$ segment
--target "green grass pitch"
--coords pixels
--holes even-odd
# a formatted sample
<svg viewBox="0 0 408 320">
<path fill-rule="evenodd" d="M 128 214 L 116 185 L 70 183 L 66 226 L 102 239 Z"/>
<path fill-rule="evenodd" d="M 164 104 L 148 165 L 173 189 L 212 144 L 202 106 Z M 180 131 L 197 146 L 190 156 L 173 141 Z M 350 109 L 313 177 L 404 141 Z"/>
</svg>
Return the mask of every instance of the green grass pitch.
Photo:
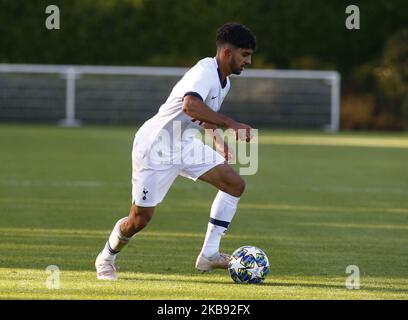
<svg viewBox="0 0 408 320">
<path fill-rule="evenodd" d="M 222 241 L 222 250 L 230 253 L 243 244 L 258 246 L 266 252 L 271 264 L 271 271 L 263 285 L 238 285 L 233 283 L 227 272 L 220 270 L 206 274 L 195 272 L 194 263 L 202 244 L 209 216 L 209 209 L 217 190 L 205 184 L 178 177 L 163 203 L 159 205 L 152 221 L 117 258 L 120 279 L 116 282 L 98 282 L 95 277 L 94 259 L 104 244 L 115 222 L 129 212 L 131 186 L 131 149 L 135 128 L 89 127 L 71 129 L 49 126 L 2 125 L 0 132 L 0 299 L 408 299 L 408 134 L 360 134 L 343 133 L 334 135 L 315 132 L 284 132 L 260 130 L 259 169 L 256 175 L 245 177 L 247 187 L 229 231 Z M 360 289 L 349 290 L 346 286 L 346 267 L 354 264 L 360 269 Z M 55 264 L 60 270 L 60 289 L 48 289 L 46 285 L 48 275 L 45 268 Z"/>
</svg>

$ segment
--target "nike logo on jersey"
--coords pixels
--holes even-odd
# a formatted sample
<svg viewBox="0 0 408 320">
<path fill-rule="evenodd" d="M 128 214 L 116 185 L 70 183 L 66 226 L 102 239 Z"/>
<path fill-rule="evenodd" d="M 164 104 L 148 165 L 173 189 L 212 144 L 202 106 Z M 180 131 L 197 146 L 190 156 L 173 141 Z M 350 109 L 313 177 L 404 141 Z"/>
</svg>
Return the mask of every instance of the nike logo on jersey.
<svg viewBox="0 0 408 320">
<path fill-rule="evenodd" d="M 210 98 L 212 99 L 212 100 L 218 97 L 216 96 Z"/>
</svg>

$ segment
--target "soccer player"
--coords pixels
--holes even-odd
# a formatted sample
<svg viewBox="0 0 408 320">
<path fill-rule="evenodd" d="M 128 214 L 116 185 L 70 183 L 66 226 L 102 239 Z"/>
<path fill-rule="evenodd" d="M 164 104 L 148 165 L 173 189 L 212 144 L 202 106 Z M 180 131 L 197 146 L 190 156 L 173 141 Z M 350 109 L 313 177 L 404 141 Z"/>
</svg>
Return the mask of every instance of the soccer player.
<svg viewBox="0 0 408 320">
<path fill-rule="evenodd" d="M 96 259 L 95 263 L 98 280 L 117 280 L 115 261 L 116 256 L 133 237 L 148 224 L 154 214 L 155 208 L 163 199 L 178 175 L 206 182 L 214 186 L 219 190 L 212 204 L 208 226 L 202 249 L 196 260 L 196 269 L 203 272 L 218 268 L 227 269 L 229 256 L 219 251 L 220 242 L 236 212 L 237 206 L 245 187 L 245 182 L 228 163 L 233 156 L 226 143 L 222 141 L 216 129 L 220 127 L 235 130 L 237 139 L 249 141 L 251 137 L 251 127 L 218 113 L 222 103 L 230 88 L 229 75 L 234 74 L 239 75 L 250 62 L 256 46 L 256 38 L 246 26 L 236 23 L 228 23 L 217 29 L 216 44 L 216 56 L 212 58 L 204 58 L 191 68 L 175 86 L 167 100 L 160 108 L 157 114 L 143 124 L 135 136 L 132 153 L 132 204 L 129 215 L 119 220 L 114 227 L 105 246 Z M 204 128 L 213 136 L 218 153 L 195 137 L 197 130 Z"/>
</svg>

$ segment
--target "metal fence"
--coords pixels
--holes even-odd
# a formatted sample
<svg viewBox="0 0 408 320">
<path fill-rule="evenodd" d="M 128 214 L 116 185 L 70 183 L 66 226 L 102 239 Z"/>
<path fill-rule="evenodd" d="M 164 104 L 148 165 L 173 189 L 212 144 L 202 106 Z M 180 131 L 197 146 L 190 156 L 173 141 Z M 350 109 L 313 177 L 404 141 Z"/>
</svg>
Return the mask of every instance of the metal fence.
<svg viewBox="0 0 408 320">
<path fill-rule="evenodd" d="M 67 65 L 34 65 L 0 64 L 0 121 L 58 122 L 65 125 L 72 126 L 85 123 L 140 124 L 155 114 L 160 106 L 167 98 L 172 88 L 188 69 L 184 68 L 144 67 L 71 66 Z M 231 76 L 232 87 L 222 107 L 221 112 L 238 120 L 255 126 L 279 128 L 311 128 L 335 132 L 339 130 L 340 76 L 334 71 L 266 70 L 248 69 L 240 76 Z"/>
</svg>

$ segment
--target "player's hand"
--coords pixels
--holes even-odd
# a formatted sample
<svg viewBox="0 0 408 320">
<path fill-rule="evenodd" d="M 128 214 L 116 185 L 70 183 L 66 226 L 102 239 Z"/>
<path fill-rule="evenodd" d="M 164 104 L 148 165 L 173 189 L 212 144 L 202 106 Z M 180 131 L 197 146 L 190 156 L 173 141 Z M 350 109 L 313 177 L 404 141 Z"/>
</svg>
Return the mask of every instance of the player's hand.
<svg viewBox="0 0 408 320">
<path fill-rule="evenodd" d="M 234 130 L 236 134 L 236 140 L 239 140 L 249 142 L 252 138 L 253 136 L 252 127 L 243 123 L 235 122 L 230 125 L 230 128 Z"/>
</svg>

